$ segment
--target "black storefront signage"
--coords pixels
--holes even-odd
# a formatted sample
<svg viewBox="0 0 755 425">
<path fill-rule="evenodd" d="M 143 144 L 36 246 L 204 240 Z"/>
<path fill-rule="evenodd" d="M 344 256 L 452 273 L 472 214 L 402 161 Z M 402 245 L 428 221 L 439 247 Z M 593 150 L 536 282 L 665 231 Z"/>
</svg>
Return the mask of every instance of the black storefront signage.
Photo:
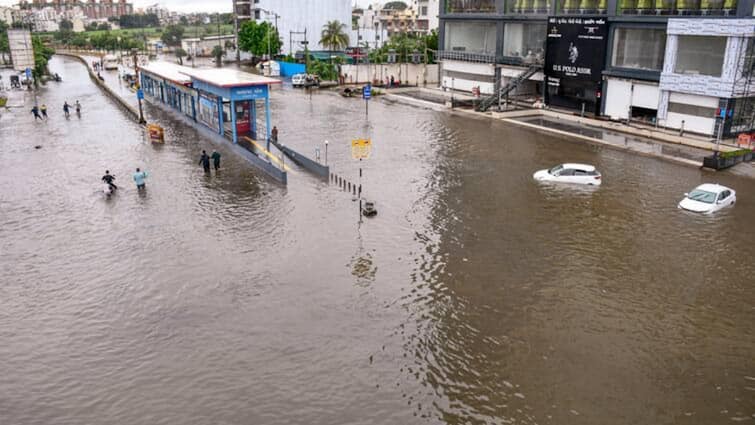
<svg viewBox="0 0 755 425">
<path fill-rule="evenodd" d="M 601 80 L 605 62 L 608 28 L 605 18 L 569 17 L 550 17 L 548 21 L 546 49 L 545 73 L 549 78 L 566 80 L 570 79 L 597 82 Z"/>
</svg>

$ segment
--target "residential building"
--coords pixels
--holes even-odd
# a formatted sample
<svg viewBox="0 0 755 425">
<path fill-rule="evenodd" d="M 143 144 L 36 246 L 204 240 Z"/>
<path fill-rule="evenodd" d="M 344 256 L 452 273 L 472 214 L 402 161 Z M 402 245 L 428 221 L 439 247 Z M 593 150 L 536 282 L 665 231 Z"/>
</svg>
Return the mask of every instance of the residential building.
<svg viewBox="0 0 755 425">
<path fill-rule="evenodd" d="M 10 25 L 15 22 L 18 10 L 10 7 L 0 6 L 0 21 L 4 21 L 6 24 Z"/>
<path fill-rule="evenodd" d="M 165 25 L 170 23 L 171 14 L 169 10 L 158 3 L 146 7 L 146 14 L 152 14 L 156 15 L 161 25 Z"/>
<path fill-rule="evenodd" d="M 22 0 L 20 4 L 24 8 L 35 10 L 40 10 L 48 8 L 52 8 L 55 12 L 60 14 L 74 9 L 79 8 L 88 19 L 105 19 L 134 13 L 133 4 L 123 0 L 30 0 Z"/>
<path fill-rule="evenodd" d="M 377 11 L 382 25 L 389 37 L 399 33 L 410 34 L 420 34 L 425 31 L 418 30 L 417 25 L 417 19 L 418 17 L 416 9 L 409 7 L 404 9 L 396 8 L 383 7 Z"/>
<path fill-rule="evenodd" d="M 420 33 L 426 34 L 438 29 L 439 25 L 439 20 L 440 0 L 414 0 L 414 8 L 417 12 L 416 25 L 416 30 Z"/>
<path fill-rule="evenodd" d="M 361 47 L 366 43 L 371 48 L 380 48 L 388 39 L 388 34 L 379 17 L 380 4 L 371 5 L 366 9 L 354 9 L 352 13 L 352 20 L 353 24 L 352 31 L 352 40 L 351 45 L 356 46 L 357 41 Z"/>
<path fill-rule="evenodd" d="M 755 95 L 749 84 L 749 49 L 755 28 L 751 20 L 754 0 L 723 0 L 698 2 L 682 0 L 448 0 L 440 8 L 440 57 L 442 61 L 442 85 L 447 89 L 471 91 L 478 88 L 483 95 L 509 94 L 543 98 L 548 105 L 612 118 L 641 120 L 709 135 L 716 134 L 720 122 L 725 122 L 722 133 L 726 135 L 751 127 L 753 105 L 747 100 Z M 726 118 L 715 118 L 722 109 Z"/>
<path fill-rule="evenodd" d="M 253 0 L 250 12 L 252 19 L 271 22 L 277 29 L 283 44 L 281 49 L 284 54 L 293 53 L 304 48 L 303 42 L 307 41 L 309 50 L 322 50 L 327 48 L 320 44 L 320 35 L 323 28 L 329 21 L 338 21 L 346 25 L 346 33 L 350 34 L 352 13 L 351 0 Z M 238 19 L 247 19 L 237 11 Z M 350 44 L 354 42 L 350 39 Z"/>
</svg>

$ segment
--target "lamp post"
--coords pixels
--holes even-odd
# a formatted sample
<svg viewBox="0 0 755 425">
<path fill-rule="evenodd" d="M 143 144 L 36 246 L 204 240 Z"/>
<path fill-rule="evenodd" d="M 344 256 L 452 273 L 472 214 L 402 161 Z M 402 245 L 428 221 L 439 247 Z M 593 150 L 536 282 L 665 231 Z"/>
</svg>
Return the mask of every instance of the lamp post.
<svg viewBox="0 0 755 425">
<path fill-rule="evenodd" d="M 328 140 L 325 140 L 324 144 L 325 146 L 325 164 L 327 167 L 328 163 L 328 147 L 329 143 Z"/>
<path fill-rule="evenodd" d="M 134 63 L 135 77 L 137 81 L 137 91 L 141 91 L 141 81 L 139 76 L 138 55 L 138 49 L 134 48 L 132 51 L 133 59 Z M 139 123 L 142 124 L 146 123 L 143 113 L 142 101 L 141 96 L 137 95 L 139 111 Z"/>
</svg>

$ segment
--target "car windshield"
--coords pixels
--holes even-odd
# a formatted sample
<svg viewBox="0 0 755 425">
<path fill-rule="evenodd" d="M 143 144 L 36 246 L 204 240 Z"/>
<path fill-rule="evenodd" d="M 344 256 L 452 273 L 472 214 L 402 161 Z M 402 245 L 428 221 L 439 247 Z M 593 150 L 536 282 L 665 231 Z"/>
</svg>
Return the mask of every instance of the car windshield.
<svg viewBox="0 0 755 425">
<path fill-rule="evenodd" d="M 689 199 L 701 202 L 710 204 L 714 203 L 716 198 L 716 194 L 711 192 L 695 189 L 688 196 Z"/>
<path fill-rule="evenodd" d="M 556 175 L 559 171 L 563 169 L 563 165 L 559 165 L 552 168 L 547 172 L 552 175 Z"/>
</svg>

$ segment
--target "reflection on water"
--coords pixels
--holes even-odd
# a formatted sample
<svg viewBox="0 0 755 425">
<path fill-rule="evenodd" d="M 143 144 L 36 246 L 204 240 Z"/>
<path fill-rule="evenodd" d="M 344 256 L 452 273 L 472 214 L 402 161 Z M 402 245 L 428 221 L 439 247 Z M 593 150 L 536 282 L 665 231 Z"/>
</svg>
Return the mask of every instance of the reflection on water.
<svg viewBox="0 0 755 425">
<path fill-rule="evenodd" d="M 153 107 L 146 111 L 167 129 L 167 145 L 156 147 L 95 89 L 78 63 L 56 59 L 51 65 L 85 107 L 83 119 L 66 121 L 54 113 L 46 124 L 31 122 L 20 112 L 12 128 L 2 116 L 0 191 L 0 418 L 11 424 L 148 423 L 152 424 L 261 423 L 330 423 L 711 424 L 746 420 L 752 416 L 753 360 L 752 220 L 755 194 L 749 181 L 529 132 L 496 123 L 374 101 L 366 121 L 362 103 L 319 92 L 312 96 L 286 88 L 275 90 L 272 115 L 284 142 L 310 154 L 329 140 L 329 161 L 339 175 L 355 179 L 360 165 L 350 159 L 349 140 L 368 135 L 375 144 L 371 159 L 363 163 L 365 192 L 380 205 L 379 216 L 359 224 L 358 206 L 350 196 L 297 170 L 290 175 L 287 189 L 276 185 L 227 152 Z M 709 218 L 683 213 L 675 208 L 682 193 L 712 178 L 738 190 L 738 205 Z M 593 163 L 605 176 L 601 187 L 589 190 L 534 183 L 532 172 L 566 161 Z M 208 176 L 196 164 L 200 150 L 216 148 L 223 152 L 223 170 Z M 97 191 L 103 169 L 113 169 L 123 190 L 107 202 Z M 128 178 L 137 165 L 151 172 L 146 194 L 139 196 Z M 64 92 L 52 86 L 39 94 L 51 110 L 64 100 Z M 26 111 L 33 99 L 20 97 Z"/>
</svg>

